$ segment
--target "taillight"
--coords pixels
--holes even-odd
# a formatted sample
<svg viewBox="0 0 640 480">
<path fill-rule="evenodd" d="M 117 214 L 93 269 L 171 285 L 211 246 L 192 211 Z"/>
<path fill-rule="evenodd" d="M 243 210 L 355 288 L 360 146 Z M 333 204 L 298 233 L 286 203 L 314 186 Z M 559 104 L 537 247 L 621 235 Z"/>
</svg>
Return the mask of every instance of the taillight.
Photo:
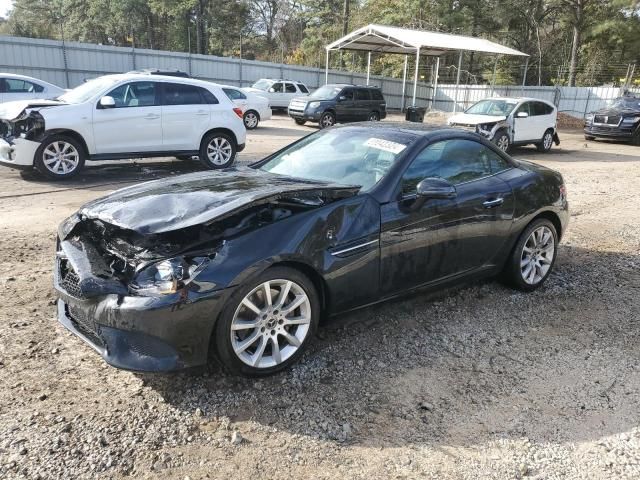
<svg viewBox="0 0 640 480">
<path fill-rule="evenodd" d="M 565 184 L 561 184 L 559 189 L 562 198 L 565 199 L 567 198 L 567 192 Z"/>
<path fill-rule="evenodd" d="M 243 117 L 243 113 L 241 109 L 237 107 L 234 107 L 233 110 L 237 115 L 238 117 L 242 119 Z"/>
</svg>

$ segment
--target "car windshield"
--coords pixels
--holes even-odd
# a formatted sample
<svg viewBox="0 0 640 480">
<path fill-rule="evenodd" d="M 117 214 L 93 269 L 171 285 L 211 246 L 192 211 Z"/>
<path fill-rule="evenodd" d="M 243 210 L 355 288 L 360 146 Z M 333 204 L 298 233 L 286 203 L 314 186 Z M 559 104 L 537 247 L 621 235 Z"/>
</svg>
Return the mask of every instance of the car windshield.
<svg viewBox="0 0 640 480">
<path fill-rule="evenodd" d="M 623 110 L 640 110 L 640 98 L 630 97 L 621 97 L 613 100 L 610 104 L 610 108 L 618 109 Z"/>
<path fill-rule="evenodd" d="M 86 82 L 56 98 L 56 100 L 71 104 L 78 104 L 83 103 L 102 91 L 107 89 L 119 80 L 109 77 L 100 77 Z"/>
<path fill-rule="evenodd" d="M 464 112 L 468 114 L 483 115 L 508 116 L 518 103 L 514 100 L 482 100 L 473 105 Z"/>
<path fill-rule="evenodd" d="M 360 186 L 362 191 L 368 191 L 383 178 L 393 164 L 402 154 L 410 143 L 416 139 L 414 135 L 368 128 L 347 127 L 318 132 L 307 137 L 276 155 L 259 168 L 264 171 L 298 178 L 350 185 Z"/>
<path fill-rule="evenodd" d="M 266 91 L 270 88 L 273 83 L 272 81 L 264 79 L 261 79 L 253 84 L 252 87 L 253 88 L 261 90 Z"/>
<path fill-rule="evenodd" d="M 332 86 L 326 85 L 319 88 L 313 92 L 310 96 L 311 98 L 320 99 L 331 99 L 335 98 L 342 89 L 342 87 Z"/>
</svg>

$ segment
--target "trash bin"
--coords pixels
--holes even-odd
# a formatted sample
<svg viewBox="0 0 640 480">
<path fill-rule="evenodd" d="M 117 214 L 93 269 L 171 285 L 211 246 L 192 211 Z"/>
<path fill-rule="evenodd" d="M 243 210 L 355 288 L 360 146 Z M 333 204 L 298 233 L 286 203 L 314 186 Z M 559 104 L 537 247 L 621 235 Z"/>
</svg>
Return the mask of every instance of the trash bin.
<svg viewBox="0 0 640 480">
<path fill-rule="evenodd" d="M 407 108 L 405 119 L 406 121 L 422 123 L 426 112 L 426 107 L 421 107 L 411 106 Z"/>
</svg>

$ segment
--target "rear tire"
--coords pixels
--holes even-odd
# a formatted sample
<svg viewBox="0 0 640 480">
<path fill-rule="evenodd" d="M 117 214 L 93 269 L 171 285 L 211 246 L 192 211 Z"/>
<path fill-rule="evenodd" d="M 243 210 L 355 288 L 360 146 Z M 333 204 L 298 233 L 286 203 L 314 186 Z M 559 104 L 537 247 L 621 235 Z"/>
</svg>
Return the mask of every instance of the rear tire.
<svg viewBox="0 0 640 480">
<path fill-rule="evenodd" d="M 270 375 L 287 368 L 298 360 L 313 337 L 317 328 L 320 311 L 319 295 L 310 279 L 297 270 L 286 267 L 272 267 L 239 286 L 227 301 L 215 326 L 214 338 L 215 350 L 222 365 L 231 373 L 251 377 L 258 377 Z M 293 306 L 292 310 L 286 311 Z"/>
<path fill-rule="evenodd" d="M 553 130 L 549 128 L 544 134 L 541 142 L 536 144 L 538 151 L 543 152 L 548 152 L 551 148 L 553 144 L 554 139 Z"/>
<path fill-rule="evenodd" d="M 377 111 L 373 111 L 369 114 L 368 121 L 378 121 L 380 120 L 380 116 L 378 112 Z"/>
<path fill-rule="evenodd" d="M 203 138 L 199 154 L 199 159 L 207 168 L 216 169 L 228 168 L 234 163 L 237 152 L 236 142 L 228 134 L 220 132 L 210 132 Z"/>
<path fill-rule="evenodd" d="M 549 219 L 540 218 L 530 223 L 521 234 L 508 260 L 503 273 L 507 283 L 517 289 L 528 292 L 537 289 L 545 282 L 552 270 L 557 256 L 558 234 L 554 225 Z"/>
<path fill-rule="evenodd" d="M 306 121 L 307 120 L 299 119 L 294 119 L 295 123 L 300 126 L 305 125 Z"/>
<path fill-rule="evenodd" d="M 86 154 L 83 146 L 73 138 L 65 135 L 51 135 L 41 142 L 34 156 L 34 168 L 41 174 L 52 180 L 65 180 L 74 177 L 80 173 L 84 166 L 86 158 Z"/>
</svg>

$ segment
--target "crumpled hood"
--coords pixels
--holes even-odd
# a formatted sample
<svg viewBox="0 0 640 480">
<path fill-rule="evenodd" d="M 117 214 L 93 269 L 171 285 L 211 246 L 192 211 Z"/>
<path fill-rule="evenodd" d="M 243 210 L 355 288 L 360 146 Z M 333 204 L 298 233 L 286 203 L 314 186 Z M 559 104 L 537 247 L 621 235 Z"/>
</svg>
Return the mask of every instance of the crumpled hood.
<svg viewBox="0 0 640 480">
<path fill-rule="evenodd" d="M 460 114 L 454 115 L 447 120 L 449 125 L 455 124 L 472 125 L 476 125 L 489 123 L 493 123 L 506 120 L 505 116 L 482 115 L 472 114 L 467 114 L 464 113 Z"/>
<path fill-rule="evenodd" d="M 221 171 L 199 172 L 147 182 L 119 190 L 103 198 L 91 202 L 82 207 L 79 212 L 81 219 L 94 219 L 142 234 L 155 234 L 178 230 L 191 226 L 210 223 L 223 218 L 241 209 L 286 196 L 294 197 L 296 193 L 316 193 L 320 196 L 349 197 L 358 193 L 360 187 L 304 180 L 272 174 L 246 167 L 238 167 Z"/>
<path fill-rule="evenodd" d="M 30 108 L 44 107 L 66 105 L 64 102 L 54 100 L 38 99 L 33 99 L 31 100 L 22 100 L 0 103 L 0 120 L 12 121 L 18 118 L 25 109 Z"/>
</svg>

